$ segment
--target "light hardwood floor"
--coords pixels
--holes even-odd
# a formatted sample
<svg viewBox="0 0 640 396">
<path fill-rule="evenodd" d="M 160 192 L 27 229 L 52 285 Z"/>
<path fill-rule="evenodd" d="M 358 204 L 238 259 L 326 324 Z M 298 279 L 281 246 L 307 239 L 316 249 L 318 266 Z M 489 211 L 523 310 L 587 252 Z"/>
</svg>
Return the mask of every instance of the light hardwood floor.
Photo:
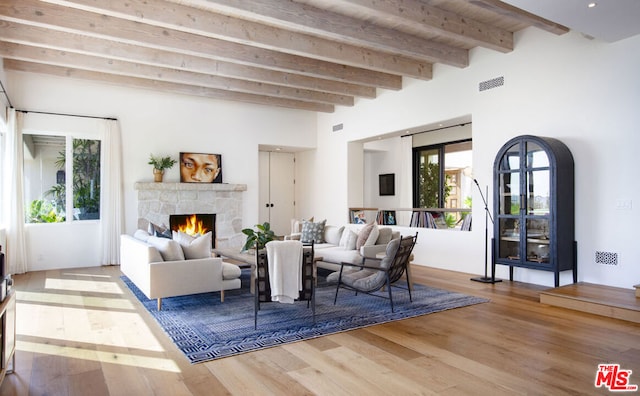
<svg viewBox="0 0 640 396">
<path fill-rule="evenodd" d="M 0 395 L 176 395 L 259 394 L 288 395 L 319 394 L 323 395 L 432 394 L 506 395 L 529 394 L 552 395 L 609 394 L 607 388 L 595 388 L 594 384 L 598 363 L 619 363 L 624 370 L 632 370 L 631 383 L 640 385 L 640 325 L 540 304 L 538 295 L 542 287 L 507 281 L 493 285 L 472 282 L 467 274 L 413 266 L 415 282 L 489 298 L 491 302 L 305 341 L 191 366 L 121 281 L 119 267 L 105 267 L 36 272 L 15 276 L 18 304 L 16 372 L 7 376 L 0 389 Z"/>
</svg>

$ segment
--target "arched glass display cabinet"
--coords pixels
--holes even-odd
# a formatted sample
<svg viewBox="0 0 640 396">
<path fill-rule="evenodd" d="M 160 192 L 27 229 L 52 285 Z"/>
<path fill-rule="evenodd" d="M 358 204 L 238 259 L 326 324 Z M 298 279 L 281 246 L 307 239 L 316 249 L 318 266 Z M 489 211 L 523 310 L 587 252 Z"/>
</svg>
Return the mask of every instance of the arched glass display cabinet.
<svg viewBox="0 0 640 396">
<path fill-rule="evenodd" d="M 513 269 L 517 267 L 555 272 L 555 286 L 559 287 L 560 271 L 573 270 L 573 283 L 577 282 L 577 266 L 574 213 L 574 164 L 572 154 L 564 143 L 554 138 L 523 135 L 511 139 L 499 150 L 494 163 L 494 211 L 495 215 L 493 256 L 494 264 L 510 266 L 510 280 L 513 280 Z"/>
</svg>

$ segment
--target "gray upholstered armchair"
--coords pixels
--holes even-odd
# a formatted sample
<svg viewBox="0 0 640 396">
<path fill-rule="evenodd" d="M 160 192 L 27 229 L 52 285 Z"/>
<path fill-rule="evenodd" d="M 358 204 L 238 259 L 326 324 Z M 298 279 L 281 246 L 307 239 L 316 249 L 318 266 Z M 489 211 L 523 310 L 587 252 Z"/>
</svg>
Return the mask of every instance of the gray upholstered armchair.
<svg viewBox="0 0 640 396">
<path fill-rule="evenodd" d="M 379 297 L 383 295 L 373 293 L 387 287 L 392 313 L 394 310 L 392 292 L 392 287 L 405 273 L 410 301 L 412 302 L 410 274 L 407 270 L 413 248 L 416 242 L 418 233 L 417 235 L 394 239 L 386 246 L 386 255 L 383 259 L 364 258 L 361 264 L 343 262 L 339 271 L 329 275 L 327 281 L 338 281 L 334 301 L 336 305 L 339 290 L 342 288 L 372 295 Z"/>
</svg>

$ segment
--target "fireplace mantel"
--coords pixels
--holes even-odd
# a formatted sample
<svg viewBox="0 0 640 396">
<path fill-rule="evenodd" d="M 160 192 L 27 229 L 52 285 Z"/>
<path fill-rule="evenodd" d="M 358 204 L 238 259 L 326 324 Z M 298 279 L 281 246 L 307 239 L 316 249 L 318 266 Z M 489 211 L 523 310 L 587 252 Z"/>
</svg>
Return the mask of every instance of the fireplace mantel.
<svg viewBox="0 0 640 396">
<path fill-rule="evenodd" d="M 241 247 L 245 238 L 242 233 L 243 194 L 247 189 L 247 184 L 201 183 L 154 182 L 141 182 L 134 183 L 134 188 L 137 192 L 138 228 L 147 229 L 149 222 L 165 227 L 169 227 L 169 215 L 175 214 L 216 213 L 216 247 Z"/>
<path fill-rule="evenodd" d="M 220 192 L 229 191 L 247 191 L 247 184 L 208 183 L 190 183 L 168 182 L 137 182 L 133 185 L 135 190 L 149 190 L 172 191 L 216 191 Z"/>
</svg>

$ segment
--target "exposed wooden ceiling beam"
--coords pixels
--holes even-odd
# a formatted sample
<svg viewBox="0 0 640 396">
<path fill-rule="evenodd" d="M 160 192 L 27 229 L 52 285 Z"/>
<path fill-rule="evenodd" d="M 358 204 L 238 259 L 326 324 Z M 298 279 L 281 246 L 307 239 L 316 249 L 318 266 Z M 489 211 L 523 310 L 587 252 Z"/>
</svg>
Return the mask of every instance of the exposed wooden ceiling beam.
<svg viewBox="0 0 640 396">
<path fill-rule="evenodd" d="M 60 77 L 70 77 L 79 79 L 90 80 L 136 88 L 148 89 L 156 91 L 192 95 L 224 100 L 234 101 L 304 110 L 330 113 L 334 111 L 333 105 L 292 100 L 288 99 L 228 91 L 204 87 L 131 77 L 114 75 L 103 73 L 49 65 L 40 64 L 10 59 L 6 59 L 3 66 L 9 70 L 53 75 Z"/>
<path fill-rule="evenodd" d="M 15 43 L 40 46 L 46 48 L 68 51 L 114 59 L 127 60 L 155 66 L 171 68 L 253 81 L 343 95 L 370 98 L 376 98 L 376 89 L 372 87 L 310 77 L 221 61 L 200 57 L 117 42 L 60 31 L 55 31 L 42 27 L 11 22 L 0 21 L 0 40 Z"/>
<path fill-rule="evenodd" d="M 416 0 L 405 0 L 401 2 L 390 0 L 334 0 L 341 8 L 346 7 L 352 8 L 356 13 L 359 9 L 364 14 L 384 20 L 389 23 L 425 33 L 431 35 L 469 42 L 473 46 L 480 46 L 507 53 L 513 49 L 513 33 L 508 31 L 431 5 L 427 2 Z"/>
<path fill-rule="evenodd" d="M 275 70 L 293 72 L 309 76 L 396 90 L 401 89 L 401 76 L 352 67 L 274 51 L 239 44 L 217 39 L 121 19 L 51 4 L 47 4 L 36 0 L 22 0 L 17 4 L 0 3 L 0 19 L 44 26 L 56 30 L 62 30 L 144 46 L 226 61 L 231 61 Z"/>
<path fill-rule="evenodd" d="M 469 49 L 479 46 L 502 52 L 513 51 L 513 32 L 532 26 L 561 35 L 570 29 L 496 0 L 7 0 L 0 2 L 0 58 L 4 57 L 5 69 L 72 77 L 162 91 L 323 112 L 333 111 L 335 105 L 352 106 L 356 97 L 375 98 L 379 89 L 402 90 L 403 78 L 432 79 L 433 62 L 462 68 L 469 63 Z"/>
<path fill-rule="evenodd" d="M 232 2 L 225 0 L 170 0 L 176 3 L 187 3 L 198 4 L 204 8 L 236 17 L 247 19 L 258 19 L 271 25 L 291 30 L 307 33 L 337 41 L 382 51 L 388 51 L 431 62 L 436 62 L 459 67 L 466 67 L 468 63 L 468 50 L 454 47 L 428 40 L 396 30 L 364 22 L 358 19 L 288 0 L 239 0 Z"/>
<path fill-rule="evenodd" d="M 498 0 L 466 0 L 471 4 L 491 11 L 495 13 L 521 22 L 552 33 L 559 35 L 567 33 L 570 29 L 564 26 L 548 20 Z"/>
<path fill-rule="evenodd" d="M 241 92 L 313 102 L 350 106 L 354 105 L 354 98 L 350 96 L 332 94 L 243 80 L 167 68 L 140 64 L 119 60 L 109 59 L 65 51 L 22 45 L 0 41 L 0 56 L 5 58 L 79 69 L 132 77 L 185 84 L 226 90 L 236 92 Z"/>
<path fill-rule="evenodd" d="M 343 43 L 338 45 L 333 41 L 298 32 L 288 31 L 256 22 L 242 20 L 228 16 L 199 10 L 195 8 L 158 0 L 152 3 L 142 0 L 45 0 L 48 2 L 153 25 L 266 49 L 279 51 L 311 58 L 394 74 L 404 75 L 421 79 L 431 79 L 433 58 L 413 51 L 402 51 L 395 47 L 393 52 L 386 52 Z M 421 49 L 425 46 L 414 46 L 410 48 Z"/>
</svg>

